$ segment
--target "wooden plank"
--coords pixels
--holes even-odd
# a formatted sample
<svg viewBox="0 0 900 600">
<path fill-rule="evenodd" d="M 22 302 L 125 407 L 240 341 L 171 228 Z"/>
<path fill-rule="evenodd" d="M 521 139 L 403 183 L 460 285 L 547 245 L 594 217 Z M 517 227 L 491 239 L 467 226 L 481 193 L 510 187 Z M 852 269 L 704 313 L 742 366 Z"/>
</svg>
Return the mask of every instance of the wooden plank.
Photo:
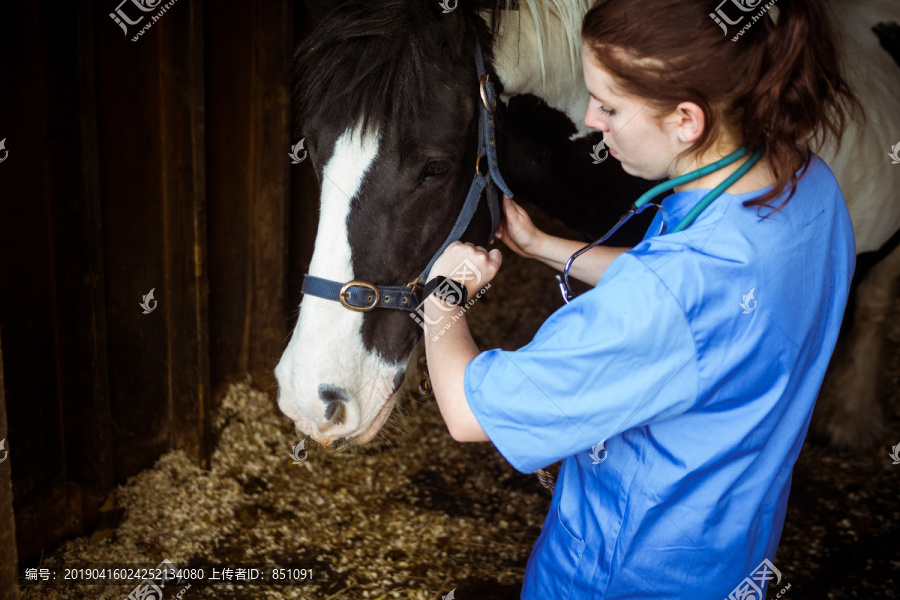
<svg viewBox="0 0 900 600">
<path fill-rule="evenodd" d="M 65 137 L 50 118 L 54 100 L 47 91 L 57 74 L 48 62 L 48 50 L 54 42 L 42 20 L 39 3 L 4 5 L 0 25 L 0 90 L 28 90 L 28 94 L 0 93 L 0 114 L 16 116 L 3 121 L 0 139 L 6 139 L 5 161 L 0 164 L 0 257 L 0 327 L 7 352 L 4 359 L 4 391 L 9 447 L 14 449 L 16 467 L 11 473 L 19 560 L 26 561 L 41 548 L 50 545 L 66 534 L 67 514 L 62 426 L 58 380 L 61 347 L 57 336 L 59 291 L 56 285 L 51 218 L 52 208 L 53 170 L 51 148 Z"/>
<path fill-rule="evenodd" d="M 203 37 L 203 2 L 195 1 L 168 11 L 158 23 L 160 70 L 161 138 L 166 141 L 161 166 L 165 237 L 166 286 L 172 305 L 167 312 L 169 405 L 171 446 L 184 450 L 189 457 L 206 467 L 210 450 L 206 428 L 209 423 L 208 288 L 206 268 L 206 226 Z"/>
<path fill-rule="evenodd" d="M 290 1 L 252 3 L 254 30 L 254 66 L 251 90 L 252 119 L 251 136 L 251 180 L 252 222 L 255 226 L 252 259 L 253 263 L 252 310 L 250 322 L 251 333 L 249 352 L 250 371 L 257 386 L 270 391 L 275 388 L 274 368 L 284 348 L 286 335 L 287 249 L 286 238 L 288 227 L 288 169 L 290 165 L 287 154 L 290 146 L 290 61 L 292 41 L 292 14 Z"/>
<path fill-rule="evenodd" d="M 9 457 L 9 447 L 6 442 L 8 434 L 3 366 L 2 338 L 0 338 L 0 439 L 3 443 L 0 447 L 0 600 L 18 600 L 19 596 L 16 578 L 17 553 L 15 539 L 15 521 L 13 511 L 13 500 L 11 480 L 11 461 Z"/>
<path fill-rule="evenodd" d="M 171 99 L 163 98 L 161 78 L 174 75 L 161 69 L 161 39 L 177 19 L 189 9 L 189 3 L 177 3 L 134 43 L 131 39 L 149 18 L 145 16 L 139 25 L 130 27 L 127 35 L 109 18 L 110 6 L 95 1 L 93 8 L 94 44 L 98 117 L 97 122 L 98 156 L 101 167 L 100 188 L 106 298 L 107 344 L 109 357 L 109 383 L 114 455 L 114 479 L 119 481 L 153 464 L 158 456 L 169 449 L 172 435 L 170 430 L 169 329 L 172 317 L 182 299 L 168 284 L 166 265 L 166 213 L 164 160 L 186 140 L 164 137 L 168 132 L 163 125 L 163 109 Z M 157 305 L 153 311 L 146 315 L 138 305 L 152 288 Z M 127 9 L 136 11 L 129 2 Z"/>
<path fill-rule="evenodd" d="M 210 291 L 213 301 L 210 306 L 211 370 L 217 397 L 225 390 L 225 384 L 241 373 L 251 372 L 257 385 L 266 389 L 274 383 L 272 372 L 285 345 L 287 308 L 286 302 L 289 150 L 290 144 L 290 61 L 292 38 L 292 10 L 290 1 L 249 4 L 232 0 L 207 4 L 207 55 L 215 58 L 208 72 L 208 141 L 207 148 L 209 199 Z"/>
<path fill-rule="evenodd" d="M 47 85 L 48 96 L 52 99 L 48 115 L 49 129 L 61 133 L 48 148 L 51 177 L 48 182 L 50 197 L 50 226 L 53 243 L 53 277 L 59 301 L 55 303 L 59 394 L 63 426 L 65 476 L 69 483 L 68 529 L 70 533 L 81 533 L 93 527 L 99 516 L 99 509 L 112 488 L 113 459 L 109 397 L 102 239 L 97 152 L 94 82 L 93 30 L 89 2 L 60 6 L 44 1 L 43 14 L 58 14 L 59 19 L 45 19 L 47 56 L 45 62 L 51 72 Z"/>
<path fill-rule="evenodd" d="M 233 379 L 249 371 L 250 302 L 253 282 L 251 263 L 253 221 L 251 217 L 252 200 L 250 172 L 251 103 L 250 96 L 253 65 L 253 21 L 248 16 L 249 6 L 241 0 L 220 0 L 214 3 L 206 3 L 205 38 L 206 54 L 214 59 L 207 70 L 206 109 L 207 125 L 206 146 L 208 206 L 207 226 L 210 303 L 210 369 L 214 403 L 218 404 Z"/>
</svg>

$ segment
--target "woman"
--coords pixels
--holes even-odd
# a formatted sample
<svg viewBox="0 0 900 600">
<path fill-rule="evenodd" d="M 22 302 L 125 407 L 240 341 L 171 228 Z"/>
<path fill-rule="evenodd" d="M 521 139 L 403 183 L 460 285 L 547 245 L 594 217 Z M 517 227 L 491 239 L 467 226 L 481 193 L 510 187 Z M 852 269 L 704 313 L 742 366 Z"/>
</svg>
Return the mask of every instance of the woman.
<svg viewBox="0 0 900 600">
<path fill-rule="evenodd" d="M 632 249 L 596 247 L 575 262 L 570 275 L 596 286 L 553 313 L 528 345 L 515 352 L 477 351 L 463 319 L 448 321 L 440 300 L 427 304 L 426 352 L 435 395 L 452 437 L 460 441 L 491 441 L 516 469 L 528 473 L 563 460 L 548 516 L 527 566 L 521 598 L 725 598 L 764 598 L 767 584 L 781 579 L 771 569 L 784 520 L 792 472 L 839 329 L 855 261 L 852 227 L 838 186 L 828 167 L 809 150 L 817 134 L 837 135 L 855 101 L 842 77 L 831 23 L 819 0 L 779 0 L 779 16 L 747 13 L 733 29 L 745 32 L 735 42 L 709 14 L 717 8 L 707 0 L 611 0 L 598 2 L 587 14 L 582 27 L 584 77 L 591 97 L 584 123 L 602 132 L 610 153 L 630 173 L 649 179 L 675 178 L 729 155 L 741 146 L 765 149 L 760 160 L 680 232 L 673 232 L 691 208 L 744 162 L 740 161 L 679 187 L 661 202 L 670 223 L 659 236 L 660 213 L 641 243 Z M 559 268 L 583 243 L 551 237 L 535 228 L 524 212 L 507 198 L 500 237 L 513 251 Z M 482 280 L 466 282 L 470 296 L 492 278 L 501 264 L 500 252 L 456 243 L 435 264 L 429 277 L 449 276 L 466 259 Z M 730 21 L 742 15 L 729 3 Z"/>
</svg>

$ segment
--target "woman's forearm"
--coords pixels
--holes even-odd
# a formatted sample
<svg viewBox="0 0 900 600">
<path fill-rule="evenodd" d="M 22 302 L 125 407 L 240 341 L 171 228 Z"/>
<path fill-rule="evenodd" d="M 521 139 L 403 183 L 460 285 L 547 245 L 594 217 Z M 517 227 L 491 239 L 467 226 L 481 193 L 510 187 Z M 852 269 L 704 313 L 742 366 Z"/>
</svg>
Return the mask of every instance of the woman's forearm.
<svg viewBox="0 0 900 600">
<path fill-rule="evenodd" d="M 631 249 L 627 247 L 617 247 L 597 246 L 579 257 L 573 264 L 570 270 L 570 276 L 590 285 L 596 285 L 609 265 L 620 255 Z M 529 255 L 559 271 L 563 271 L 566 263 L 572 254 L 584 247 L 585 243 L 549 235 L 544 235 L 535 249 L 530 250 Z"/>
<path fill-rule="evenodd" d="M 464 310 L 431 297 L 425 301 L 425 343 L 429 376 L 440 411 L 453 438 L 457 441 L 490 441 L 469 407 L 464 388 L 464 377 L 466 365 L 479 354 L 468 328 Z"/>
</svg>

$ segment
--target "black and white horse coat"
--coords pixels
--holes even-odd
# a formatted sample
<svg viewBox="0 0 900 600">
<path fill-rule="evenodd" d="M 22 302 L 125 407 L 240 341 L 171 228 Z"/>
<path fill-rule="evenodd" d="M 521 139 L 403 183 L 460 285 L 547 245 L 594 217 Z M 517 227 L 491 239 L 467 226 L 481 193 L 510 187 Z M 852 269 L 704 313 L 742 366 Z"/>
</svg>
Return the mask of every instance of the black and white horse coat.
<svg viewBox="0 0 900 600">
<path fill-rule="evenodd" d="M 593 166 L 588 152 L 603 137 L 582 125 L 588 99 L 581 72 L 580 25 L 590 0 L 521 1 L 518 10 L 494 13 L 501 17 L 492 37 L 477 13 L 442 13 L 438 3 L 392 0 L 374 5 L 345 0 L 323 19 L 326 31 L 317 38 L 320 45 L 334 37 L 334 70 L 302 80 L 315 88 L 317 106 L 307 111 L 302 127 L 322 187 L 320 221 L 309 274 L 340 281 L 361 279 L 384 285 L 403 285 L 419 271 L 450 229 L 471 177 L 475 160 L 473 119 L 478 98 L 471 49 L 473 36 L 482 36 L 505 103 L 498 115 L 500 166 L 514 192 L 588 234 L 606 228 L 649 184 L 626 177 L 614 160 Z M 850 123 L 839 153 L 828 147 L 818 151 L 833 169 L 848 202 L 860 254 L 879 250 L 887 255 L 860 280 L 849 334 L 843 338 L 821 396 L 815 422 L 816 430 L 838 445 L 860 445 L 878 439 L 882 420 L 878 395 L 883 323 L 900 278 L 900 250 L 885 247 L 900 228 L 900 165 L 892 166 L 887 153 L 900 139 L 900 69 L 870 29 L 879 21 L 900 21 L 900 6 L 893 0 L 833 0 L 844 30 L 849 76 L 868 114 L 866 124 Z M 276 369 L 280 407 L 302 433 L 324 444 L 365 443 L 373 439 L 391 414 L 407 360 L 422 332 L 407 315 L 388 310 L 353 312 L 334 302 L 306 295 L 289 345 Z M 394 87 L 386 89 L 378 72 L 359 66 L 378 57 L 384 45 L 410 60 L 394 73 Z M 484 244 L 488 235 L 487 216 L 480 211 L 463 240 Z M 406 35 L 408 48 L 389 46 L 392 37 Z M 397 113 L 416 94 L 429 100 Z M 351 46 L 347 56 L 341 55 L 340 44 Z"/>
</svg>

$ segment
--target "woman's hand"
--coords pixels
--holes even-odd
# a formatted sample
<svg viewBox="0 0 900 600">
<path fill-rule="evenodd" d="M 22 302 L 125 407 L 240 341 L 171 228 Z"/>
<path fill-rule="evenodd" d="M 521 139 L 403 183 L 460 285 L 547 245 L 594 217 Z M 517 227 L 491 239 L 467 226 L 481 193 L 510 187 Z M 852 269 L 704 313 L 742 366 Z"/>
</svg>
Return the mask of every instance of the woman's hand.
<svg viewBox="0 0 900 600">
<path fill-rule="evenodd" d="M 503 207 L 505 218 L 495 235 L 496 238 L 503 240 L 506 245 L 517 254 L 526 258 L 537 258 L 540 254 L 539 247 L 549 236 L 535 226 L 526 211 L 513 201 L 504 195 L 503 200 Z"/>
<path fill-rule="evenodd" d="M 493 279 L 500 268 L 502 257 L 499 249 L 493 249 L 488 252 L 484 247 L 477 247 L 470 243 L 464 243 L 457 241 L 450 244 L 435 262 L 428 275 L 428 281 L 439 275 L 449 278 L 465 285 L 470 298 Z"/>
</svg>

